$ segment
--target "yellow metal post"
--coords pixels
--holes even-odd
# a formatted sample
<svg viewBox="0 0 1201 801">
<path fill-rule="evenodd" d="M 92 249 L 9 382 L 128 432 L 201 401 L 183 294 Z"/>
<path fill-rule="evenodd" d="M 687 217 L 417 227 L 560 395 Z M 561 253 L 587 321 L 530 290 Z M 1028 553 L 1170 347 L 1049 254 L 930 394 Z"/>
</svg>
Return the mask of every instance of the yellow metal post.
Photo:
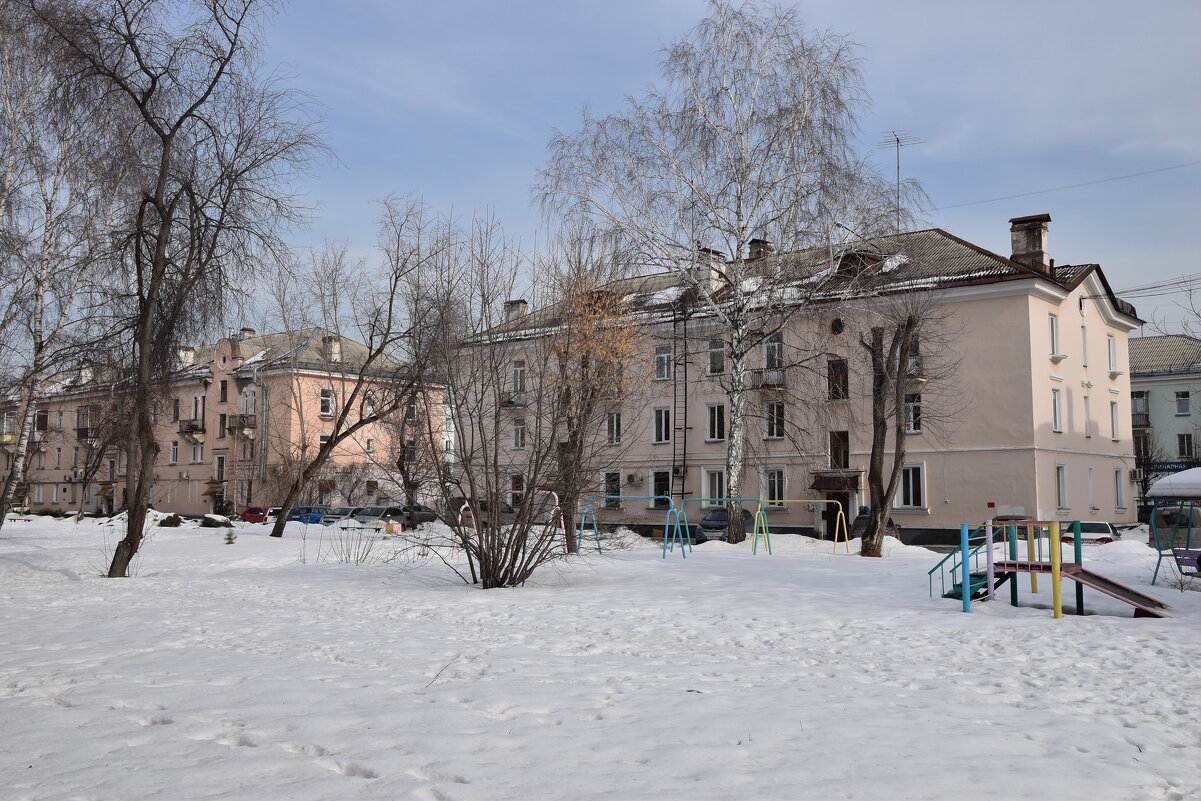
<svg viewBox="0 0 1201 801">
<path fill-rule="evenodd" d="M 1061 565 L 1061 552 L 1059 536 L 1059 524 L 1052 522 L 1049 528 L 1050 534 L 1050 552 L 1052 587 L 1053 605 L 1053 617 L 1058 619 L 1063 617 L 1062 606 Z"/>
</svg>

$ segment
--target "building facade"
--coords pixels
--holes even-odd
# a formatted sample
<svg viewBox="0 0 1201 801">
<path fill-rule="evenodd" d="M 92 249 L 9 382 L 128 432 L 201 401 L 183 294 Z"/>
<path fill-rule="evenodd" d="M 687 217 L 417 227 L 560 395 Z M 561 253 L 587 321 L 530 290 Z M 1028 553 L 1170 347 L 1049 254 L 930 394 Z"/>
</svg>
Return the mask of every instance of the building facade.
<svg viewBox="0 0 1201 801">
<path fill-rule="evenodd" d="M 246 328 L 210 346 L 179 348 L 176 369 L 161 387 L 154 414 L 159 451 L 150 503 L 157 510 L 184 514 L 231 513 L 250 505 L 277 506 L 300 471 L 334 429 L 334 420 L 354 385 L 365 347 L 320 327 L 263 336 Z M 111 385 L 86 364 L 76 374 L 61 378 L 37 404 L 29 445 L 24 504 L 33 511 L 110 513 L 124 506 L 128 458 L 123 448 L 124 427 Z M 404 500 L 395 466 L 398 455 L 426 439 L 426 426 L 441 426 L 440 392 L 422 392 L 399 413 L 368 424 L 337 446 L 303 496 L 301 503 L 372 505 Z M 4 447 L 10 467 L 19 408 L 3 411 Z M 366 402 L 388 390 L 384 384 L 367 385 Z"/>
<path fill-rule="evenodd" d="M 1197 446 L 1201 444 L 1201 340 L 1185 335 L 1133 337 L 1130 341 L 1131 405 L 1134 446 L 1139 477 L 1140 496 L 1144 494 L 1156 478 L 1200 465 Z"/>
<path fill-rule="evenodd" d="M 1055 266 L 1046 253 L 1048 214 L 1011 220 L 1012 257 L 1003 257 L 936 229 L 873 241 L 830 262 L 824 250 L 788 255 L 803 262 L 797 279 L 825 281 L 810 310 L 781 317 L 782 325 L 759 345 L 749 372 L 749 421 L 742 496 L 762 501 L 773 530 L 833 534 L 835 501 L 852 517 L 859 506 L 870 504 L 864 478 L 871 450 L 871 369 L 863 343 L 892 307 L 921 296 L 923 322 L 904 410 L 907 448 L 892 516 L 910 542 L 933 541 L 988 518 L 1136 520 L 1127 334 L 1141 323 L 1132 307 L 1115 297 L 1098 265 Z M 728 336 L 675 272 L 623 280 L 605 289 L 622 295 L 642 321 L 645 379 L 608 412 L 605 431 L 614 454 L 597 478 L 594 507 L 605 522 L 662 528 L 664 495 L 686 510 L 692 523 L 728 494 L 725 467 L 730 413 L 726 389 Z M 548 315 L 532 312 L 507 324 L 507 331 L 545 326 Z"/>
</svg>

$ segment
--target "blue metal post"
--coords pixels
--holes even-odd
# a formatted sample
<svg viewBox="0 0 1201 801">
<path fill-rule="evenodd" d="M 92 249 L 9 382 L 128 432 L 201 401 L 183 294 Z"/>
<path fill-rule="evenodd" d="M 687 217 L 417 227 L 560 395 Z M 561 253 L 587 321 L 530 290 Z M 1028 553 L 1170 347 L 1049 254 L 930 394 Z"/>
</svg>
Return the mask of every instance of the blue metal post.
<svg viewBox="0 0 1201 801">
<path fill-rule="evenodd" d="M 961 552 L 962 574 L 962 589 L 961 593 L 963 601 L 963 610 L 966 614 L 971 612 L 971 599 L 970 576 L 969 553 L 969 529 L 968 524 L 964 523 L 961 527 L 960 546 Z"/>
</svg>

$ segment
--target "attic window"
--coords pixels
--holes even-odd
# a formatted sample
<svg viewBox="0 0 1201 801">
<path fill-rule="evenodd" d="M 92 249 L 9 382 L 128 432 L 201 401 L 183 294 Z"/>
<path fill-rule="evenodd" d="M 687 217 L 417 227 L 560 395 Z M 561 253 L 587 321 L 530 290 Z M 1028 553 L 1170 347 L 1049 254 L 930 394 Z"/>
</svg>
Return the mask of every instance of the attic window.
<svg viewBox="0 0 1201 801">
<path fill-rule="evenodd" d="M 840 259 L 836 273 L 845 276 L 857 276 L 878 266 L 883 260 L 879 253 L 864 251 L 855 251 L 844 254 Z"/>
</svg>

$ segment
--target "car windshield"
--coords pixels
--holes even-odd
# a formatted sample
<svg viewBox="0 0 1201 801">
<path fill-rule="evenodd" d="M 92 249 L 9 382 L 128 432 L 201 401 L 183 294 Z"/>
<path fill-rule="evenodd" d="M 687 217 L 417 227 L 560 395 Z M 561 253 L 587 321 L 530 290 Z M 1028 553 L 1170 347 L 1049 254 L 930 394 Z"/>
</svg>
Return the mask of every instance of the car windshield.
<svg viewBox="0 0 1201 801">
<path fill-rule="evenodd" d="M 354 508 L 348 507 L 339 507 L 331 510 L 328 514 L 338 516 L 347 516 L 354 513 Z"/>
<path fill-rule="evenodd" d="M 728 520 L 728 510 L 725 508 L 712 509 L 706 516 L 706 519 L 713 521 L 724 521 Z"/>
<path fill-rule="evenodd" d="M 379 516 L 383 514 L 385 509 L 384 507 L 366 507 L 361 510 L 360 515 L 365 516 Z"/>
<path fill-rule="evenodd" d="M 1109 534 L 1111 533 L 1110 524 L 1099 522 L 1080 522 L 1080 529 L 1082 533 L 1098 533 Z"/>
</svg>

